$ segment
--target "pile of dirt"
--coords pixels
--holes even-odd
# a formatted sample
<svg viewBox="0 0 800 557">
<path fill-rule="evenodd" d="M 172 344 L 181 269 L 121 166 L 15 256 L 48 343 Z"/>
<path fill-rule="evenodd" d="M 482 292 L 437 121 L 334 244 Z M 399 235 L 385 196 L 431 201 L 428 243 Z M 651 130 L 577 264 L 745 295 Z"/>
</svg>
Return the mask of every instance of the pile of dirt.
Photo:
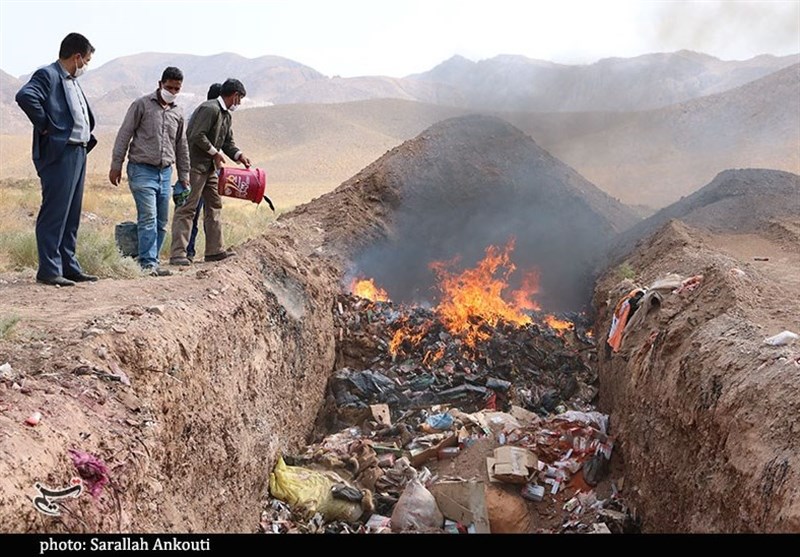
<svg viewBox="0 0 800 557">
<path fill-rule="evenodd" d="M 716 233 L 747 233 L 768 231 L 769 225 L 800 214 L 800 176 L 789 172 L 765 169 L 742 169 L 738 170 L 726 170 L 718 174 L 711 182 L 694 193 L 667 207 L 627 230 L 619 236 L 612 251 L 615 259 L 625 256 L 634 246 L 637 241 L 647 238 L 671 219 L 678 219 L 691 226 Z"/>
<path fill-rule="evenodd" d="M 414 302 L 429 301 L 435 277 L 428 264 L 458 256 L 465 267 L 480 259 L 488 245 L 505 245 L 511 237 L 516 239 L 515 265 L 521 269 L 539 269 L 542 307 L 556 311 L 573 309 L 590 297 L 592 264 L 616 234 L 638 221 L 632 212 L 537 145 L 531 138 L 501 119 L 484 116 L 468 116 L 442 121 L 387 154 L 341 187 L 333 196 L 352 199 L 351 191 L 363 191 L 366 183 L 385 209 L 392 211 L 381 238 L 369 238 L 354 255 L 356 272 L 375 278 L 398 301 Z M 343 219 L 364 218 L 342 203 Z M 355 248 L 352 239 L 341 239 Z"/>
<path fill-rule="evenodd" d="M 634 281 L 622 278 L 614 268 L 599 281 L 594 298 L 597 341 L 606 344 L 616 305 L 636 284 L 647 288 L 672 273 L 680 275 L 670 280 L 702 276 L 686 282 L 684 288 L 662 290 L 662 303 L 637 309 L 633 328 L 626 330 L 619 352 L 599 349 L 600 408 L 611 415 L 611 428 L 622 442 L 629 498 L 644 509 L 644 530 L 667 532 L 791 532 L 800 530 L 799 439 L 795 417 L 800 407 L 800 349 L 797 342 L 774 346 L 764 340 L 785 330 L 800 332 L 800 283 L 795 272 L 800 266 L 800 248 L 789 232 L 799 227 L 796 217 L 779 221 L 783 234 L 773 238 L 770 227 L 747 233 L 711 232 L 690 227 L 678 221 L 668 222 L 625 259 L 636 275 Z M 717 189 L 717 207 L 725 207 L 729 215 L 715 213 L 714 188 L 700 192 L 693 202 L 682 203 L 688 220 L 725 229 L 759 227 L 746 212 L 748 203 L 755 216 L 761 214 L 765 203 L 773 206 L 763 217 L 773 220 L 781 207 L 796 207 L 796 185 L 788 188 L 783 196 L 759 198 L 744 178 L 769 176 L 796 184 L 797 176 L 762 172 L 723 172 L 716 184 L 731 184 L 730 194 L 744 195 L 742 204 L 733 211 L 735 197 L 721 195 L 725 188 Z"/>
</svg>

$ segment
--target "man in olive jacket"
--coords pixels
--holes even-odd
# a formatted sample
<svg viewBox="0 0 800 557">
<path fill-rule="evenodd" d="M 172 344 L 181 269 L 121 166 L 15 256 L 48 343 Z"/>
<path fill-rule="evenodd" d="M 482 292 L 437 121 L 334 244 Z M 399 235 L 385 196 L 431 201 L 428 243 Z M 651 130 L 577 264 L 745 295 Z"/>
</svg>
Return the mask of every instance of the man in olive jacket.
<svg viewBox="0 0 800 557">
<path fill-rule="evenodd" d="M 231 112 L 237 109 L 246 94 L 243 84 L 237 79 L 228 79 L 223 84 L 218 98 L 204 102 L 196 109 L 189 122 L 187 134 L 190 159 L 190 193 L 185 203 L 176 209 L 173 220 L 170 265 L 191 266 L 186 252 L 195 212 L 199 201 L 203 198 L 204 228 L 206 238 L 205 261 L 220 261 L 235 254 L 231 251 L 224 249 L 221 215 L 222 201 L 218 191 L 217 169 L 225 163 L 223 153 L 235 161 L 249 168 L 250 160 L 236 147 L 231 126 Z"/>
</svg>

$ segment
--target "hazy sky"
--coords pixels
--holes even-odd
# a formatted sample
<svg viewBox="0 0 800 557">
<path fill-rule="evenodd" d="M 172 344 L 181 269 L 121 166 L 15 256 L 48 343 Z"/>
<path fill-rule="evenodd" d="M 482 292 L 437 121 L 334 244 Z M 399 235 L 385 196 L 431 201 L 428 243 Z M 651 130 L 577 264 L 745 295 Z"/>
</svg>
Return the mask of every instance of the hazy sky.
<svg viewBox="0 0 800 557">
<path fill-rule="evenodd" d="M 268 54 L 283 56 L 305 64 L 329 76 L 386 75 L 398 77 L 427 70 L 456 53 L 477 61 L 501 54 L 516 54 L 563 63 L 590 63 L 610 56 L 629 57 L 645 53 L 692 49 L 726 59 L 745 59 L 763 53 L 782 55 L 800 52 L 800 0 L 723 1 L 579 0 L 263 0 L 237 1 L 187 0 L 85 1 L 0 0 L 0 69 L 18 77 L 56 59 L 60 40 L 71 30 L 85 34 L 97 49 L 91 68 L 121 56 L 150 51 L 205 55 L 231 51 L 250 58 Z"/>
</svg>

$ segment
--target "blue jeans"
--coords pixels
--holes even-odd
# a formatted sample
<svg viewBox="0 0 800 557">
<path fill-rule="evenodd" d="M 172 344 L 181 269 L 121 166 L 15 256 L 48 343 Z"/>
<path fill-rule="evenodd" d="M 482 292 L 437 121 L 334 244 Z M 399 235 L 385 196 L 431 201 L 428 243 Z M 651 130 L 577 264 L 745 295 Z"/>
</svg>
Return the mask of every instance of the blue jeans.
<svg viewBox="0 0 800 557">
<path fill-rule="evenodd" d="M 172 190 L 171 185 L 172 167 L 159 168 L 151 165 L 129 162 L 127 168 L 129 185 L 137 207 L 137 218 L 139 253 L 138 259 L 140 266 L 144 268 L 157 267 L 159 263 L 159 254 L 166 234 Z"/>
</svg>

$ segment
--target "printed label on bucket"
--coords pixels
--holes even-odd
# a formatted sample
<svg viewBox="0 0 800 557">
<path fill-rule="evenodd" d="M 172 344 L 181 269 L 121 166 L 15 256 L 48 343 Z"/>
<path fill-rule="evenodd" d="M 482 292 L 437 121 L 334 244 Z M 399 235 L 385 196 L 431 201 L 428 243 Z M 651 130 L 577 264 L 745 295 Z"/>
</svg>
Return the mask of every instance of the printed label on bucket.
<svg viewBox="0 0 800 557">
<path fill-rule="evenodd" d="M 250 185 L 250 176 L 246 176 L 228 175 L 223 184 L 224 189 L 223 194 L 227 196 L 245 199 L 247 199 Z"/>
</svg>

